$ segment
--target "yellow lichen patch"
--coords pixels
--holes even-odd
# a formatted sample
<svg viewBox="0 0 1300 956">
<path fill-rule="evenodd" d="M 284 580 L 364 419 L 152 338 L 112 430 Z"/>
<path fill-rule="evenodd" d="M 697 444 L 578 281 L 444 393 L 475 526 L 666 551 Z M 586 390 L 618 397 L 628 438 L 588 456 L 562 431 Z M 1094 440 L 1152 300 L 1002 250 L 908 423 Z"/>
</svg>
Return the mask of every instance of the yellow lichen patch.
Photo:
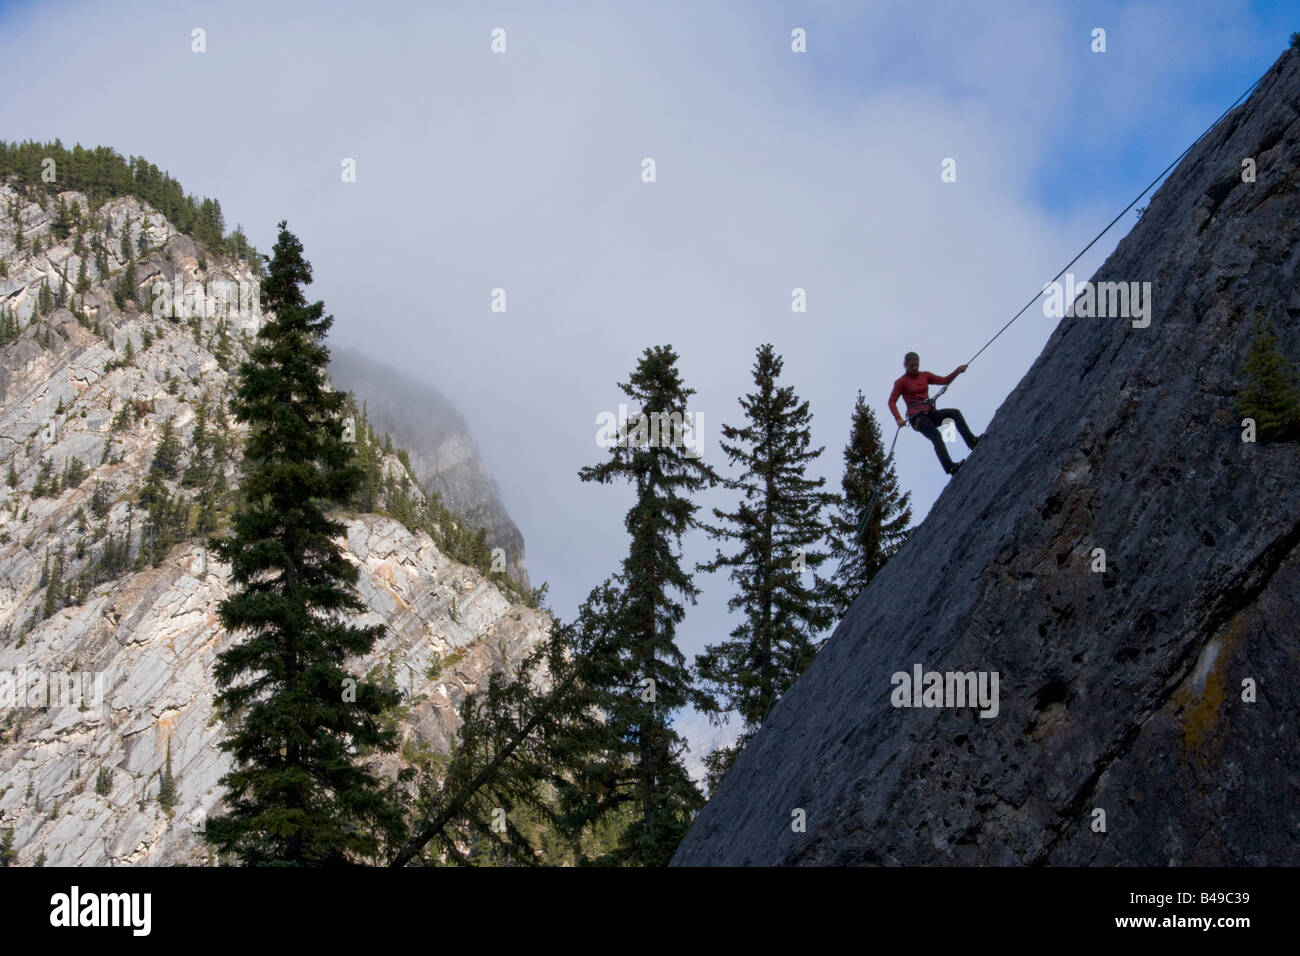
<svg viewBox="0 0 1300 956">
<path fill-rule="evenodd" d="M 1174 695 L 1173 702 L 1182 713 L 1182 750 L 1185 760 L 1197 755 L 1209 759 L 1211 743 L 1217 743 L 1216 752 L 1222 748 L 1222 741 L 1212 734 L 1218 722 L 1220 708 L 1227 696 L 1228 681 L 1225 668 L 1245 630 L 1245 620 L 1237 615 L 1221 633 L 1213 638 L 1203 651 L 1196 668 Z"/>
<path fill-rule="evenodd" d="M 409 604 L 400 597 L 400 587 L 396 577 L 394 566 L 392 562 L 385 561 L 375 568 L 375 578 L 386 585 L 389 593 L 396 603 L 399 610 L 409 610 Z"/>
<path fill-rule="evenodd" d="M 155 726 L 157 734 L 157 738 L 156 742 L 160 750 L 162 749 L 175 731 L 176 714 L 171 716 L 161 717 L 156 721 Z"/>
</svg>

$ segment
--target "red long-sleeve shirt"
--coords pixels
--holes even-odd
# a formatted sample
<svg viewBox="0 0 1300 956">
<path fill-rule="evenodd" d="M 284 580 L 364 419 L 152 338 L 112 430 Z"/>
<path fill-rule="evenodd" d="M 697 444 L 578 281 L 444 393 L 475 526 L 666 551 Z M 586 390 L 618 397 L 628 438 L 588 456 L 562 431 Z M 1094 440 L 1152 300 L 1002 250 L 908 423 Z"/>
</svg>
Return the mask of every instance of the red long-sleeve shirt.
<svg viewBox="0 0 1300 956">
<path fill-rule="evenodd" d="M 923 410 L 928 398 L 928 386 L 932 384 L 947 385 L 954 379 L 957 373 L 955 371 L 948 376 L 938 376 L 928 371 L 920 371 L 914 375 L 906 373 L 895 381 L 889 400 L 889 408 L 896 422 L 900 425 L 904 423 L 897 410 L 896 403 L 901 394 L 905 402 L 909 419 L 915 414 Z"/>
</svg>

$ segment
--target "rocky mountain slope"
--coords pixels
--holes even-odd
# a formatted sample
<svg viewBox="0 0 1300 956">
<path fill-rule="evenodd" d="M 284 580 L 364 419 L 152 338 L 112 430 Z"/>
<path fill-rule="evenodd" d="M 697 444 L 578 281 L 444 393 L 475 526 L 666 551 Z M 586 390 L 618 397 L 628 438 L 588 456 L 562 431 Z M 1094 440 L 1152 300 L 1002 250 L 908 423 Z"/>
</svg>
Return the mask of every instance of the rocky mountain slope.
<svg viewBox="0 0 1300 956">
<path fill-rule="evenodd" d="M 438 390 L 352 349 L 332 349 L 329 375 L 336 387 L 352 392 L 359 402 L 364 401 L 368 418 L 378 432 L 391 434 L 393 440 L 408 452 L 412 469 L 424 491 L 438 493 L 444 504 L 472 530 L 487 528 L 487 546 L 505 550 L 508 575 L 522 591 L 531 589 L 524 561 L 524 538 L 506 510 L 495 482 L 489 476 L 467 427 L 456 408 Z"/>
<path fill-rule="evenodd" d="M 1294 865 L 1300 862 L 1300 640 L 1300 447 L 1245 441 L 1236 403 L 1256 312 L 1272 321 L 1285 356 L 1300 356 L 1300 51 L 1282 56 L 1249 99 L 1192 149 L 1093 280 L 1153 283 L 1150 325 L 1126 318 L 1066 317 L 992 422 L 983 440 L 902 549 L 858 600 L 807 672 L 783 698 L 700 815 L 673 860 L 677 865 L 809 864 Z M 931 706 L 908 686 L 918 664 L 923 672 L 983 674 L 988 692 L 997 673 L 997 707 Z M 932 702 L 958 705 L 956 681 Z"/>
<path fill-rule="evenodd" d="M 80 229 L 61 229 L 53 200 L 8 182 L 0 189 L 0 319 L 14 334 L 0 352 L 0 475 L 7 473 L 0 505 L 0 836 L 12 828 L 18 864 L 66 865 L 205 863 L 208 851 L 193 826 L 217 806 L 227 758 L 215 748 L 224 735 L 211 710 L 213 659 L 232 638 L 216 621 L 216 606 L 228 592 L 228 569 L 205 551 L 196 523 L 221 520 L 234 492 L 243 429 L 224 408 L 249 339 L 263 320 L 251 298 L 176 318 L 156 317 L 150 308 L 161 281 L 193 303 L 223 280 L 250 288 L 257 278 L 245 263 L 201 247 L 137 198 L 116 198 L 93 210 L 86 196 L 68 191 L 57 198 L 81 211 Z M 428 534 L 379 515 L 344 513 L 347 552 L 360 569 L 359 590 L 369 609 L 361 623 L 386 623 L 388 633 L 361 667 L 390 674 L 405 694 L 404 734 L 408 747 L 446 750 L 459 724 L 458 707 L 493 669 L 516 664 L 548 630 L 546 615 L 509 599 L 477 571 L 446 558 Z M 179 439 L 179 457 L 143 498 L 169 432 Z M 150 495 L 190 530 L 169 543 L 166 517 L 155 521 L 145 502 Z M 413 485 L 402 461 L 390 454 L 381 463 L 385 474 Z M 170 810 L 159 805 L 160 785 L 168 774 L 177 794 Z M 119 283 L 134 270 L 136 305 Z M 60 695 L 54 707 L 33 688 Z M 72 681 L 84 694 L 67 701 Z"/>
</svg>

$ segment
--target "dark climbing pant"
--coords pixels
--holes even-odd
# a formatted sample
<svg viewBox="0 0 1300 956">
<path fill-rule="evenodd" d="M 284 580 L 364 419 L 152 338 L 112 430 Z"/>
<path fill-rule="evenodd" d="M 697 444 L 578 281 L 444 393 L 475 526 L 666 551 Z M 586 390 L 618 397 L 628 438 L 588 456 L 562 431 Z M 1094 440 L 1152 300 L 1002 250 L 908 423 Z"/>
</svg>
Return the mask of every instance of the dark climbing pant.
<svg viewBox="0 0 1300 956">
<path fill-rule="evenodd" d="M 960 411 L 956 409 L 939 409 L 927 413 L 923 411 L 910 419 L 911 426 L 930 440 L 934 446 L 937 455 L 945 472 L 950 473 L 953 468 L 953 463 L 946 449 L 940 428 L 945 419 L 952 419 L 968 447 L 973 449 L 977 440 L 969 428 Z"/>
</svg>

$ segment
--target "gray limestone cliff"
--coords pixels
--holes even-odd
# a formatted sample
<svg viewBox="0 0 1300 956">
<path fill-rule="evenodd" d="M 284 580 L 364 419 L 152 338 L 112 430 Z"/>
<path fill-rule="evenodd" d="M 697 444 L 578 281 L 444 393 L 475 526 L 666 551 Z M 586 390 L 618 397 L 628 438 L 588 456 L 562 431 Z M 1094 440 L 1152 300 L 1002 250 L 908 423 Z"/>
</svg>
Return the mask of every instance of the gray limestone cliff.
<svg viewBox="0 0 1300 956">
<path fill-rule="evenodd" d="M 525 592 L 531 588 L 524 562 L 524 539 L 501 500 L 499 489 L 486 470 L 464 420 L 454 406 L 437 389 L 351 349 L 333 349 L 328 373 L 336 387 L 352 392 L 359 405 L 364 401 L 367 417 L 378 434 L 389 433 L 395 442 L 406 450 L 420 486 L 427 493 L 438 493 L 443 503 L 470 529 L 486 528 L 488 546 L 505 550 L 508 577 Z"/>
<path fill-rule="evenodd" d="M 1276 63 L 1249 99 L 1191 150 L 1093 280 L 1150 283 L 1155 305 L 1146 328 L 1127 318 L 1065 317 L 991 423 L 982 441 L 902 548 L 856 602 L 805 674 L 781 700 L 697 818 L 673 860 L 676 865 L 900 864 L 1199 865 L 1297 865 L 1300 858 L 1300 446 L 1246 442 L 1237 402 L 1256 311 L 1270 319 L 1288 359 L 1300 355 L 1300 54 L 1291 50 Z M 915 700 L 895 693 L 918 664 L 925 671 L 999 676 L 997 708 L 894 706 Z"/>
<path fill-rule="evenodd" d="M 207 295 L 223 283 L 256 282 L 247 264 L 203 249 L 134 197 L 113 199 L 92 212 L 84 194 L 61 195 L 83 211 L 84 251 L 54 234 L 50 198 L 0 182 L 0 315 L 12 312 L 19 334 L 0 350 L 0 833 L 11 831 L 18 864 L 79 865 L 204 863 L 212 860 L 196 826 L 219 805 L 228 758 L 216 748 L 225 734 L 211 710 L 213 658 L 233 640 L 216 619 L 216 606 L 228 594 L 229 572 L 193 534 L 171 546 L 157 563 L 140 559 L 146 521 L 138 498 L 167 420 L 181 442 L 181 461 L 165 488 L 196 514 L 198 488 L 184 478 L 197 453 L 192 440 L 200 407 L 211 431 L 219 427 L 239 363 L 263 318 L 258 310 Z M 387 625 L 386 634 L 367 658 L 350 664 L 358 673 L 389 672 L 404 695 L 401 737 L 410 748 L 448 752 L 466 694 L 483 685 L 494 670 L 514 667 L 549 630 L 548 616 L 511 600 L 479 573 L 444 556 L 425 531 L 412 531 L 386 516 L 339 512 L 346 525 L 345 554 L 359 568 L 358 590 L 368 609 L 358 623 Z M 124 233 L 136 254 L 136 297 L 146 301 L 178 280 L 188 314 L 176 320 L 115 303 L 113 289 L 128 264 L 119 253 Z M 237 485 L 239 453 L 246 427 L 230 418 L 220 430 L 233 453 L 219 472 L 227 490 Z M 157 799 L 168 756 L 176 789 L 175 805 L 166 810 Z M 406 471 L 396 456 L 385 456 L 383 467 L 400 480 Z M 39 311 L 42 287 L 56 298 Z M 92 248 L 102 239 L 104 253 L 98 264 Z M 74 291 L 84 268 L 84 293 Z"/>
</svg>

